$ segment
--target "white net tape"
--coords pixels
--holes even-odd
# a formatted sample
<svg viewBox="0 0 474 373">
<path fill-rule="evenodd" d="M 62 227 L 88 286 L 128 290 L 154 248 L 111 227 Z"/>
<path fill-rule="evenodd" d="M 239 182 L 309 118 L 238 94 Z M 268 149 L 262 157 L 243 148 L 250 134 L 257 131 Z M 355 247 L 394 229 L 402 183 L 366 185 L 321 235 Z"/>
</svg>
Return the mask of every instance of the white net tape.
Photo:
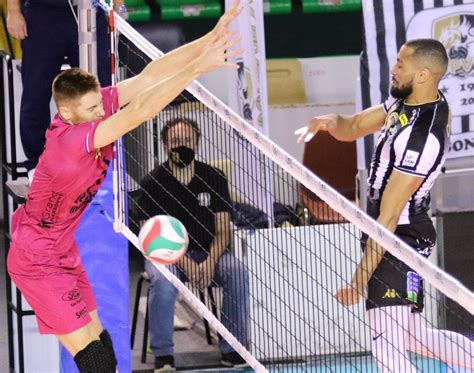
<svg viewBox="0 0 474 373">
<path fill-rule="evenodd" d="M 200 101 L 208 107 L 233 128 L 240 133 L 256 147 L 301 183 L 317 195 L 335 210 L 360 229 L 374 239 L 389 252 L 412 268 L 444 294 L 458 303 L 474 315 L 474 294 L 459 282 L 423 257 L 385 228 L 371 218 L 354 204 L 342 196 L 335 190 L 305 167 L 271 140 L 262 134 L 228 107 L 199 83 L 195 81 L 186 88 L 192 94 Z M 129 39 L 146 55 L 151 59 L 156 59 L 164 54 L 145 39 L 124 20 L 117 17 L 117 30 Z"/>
</svg>

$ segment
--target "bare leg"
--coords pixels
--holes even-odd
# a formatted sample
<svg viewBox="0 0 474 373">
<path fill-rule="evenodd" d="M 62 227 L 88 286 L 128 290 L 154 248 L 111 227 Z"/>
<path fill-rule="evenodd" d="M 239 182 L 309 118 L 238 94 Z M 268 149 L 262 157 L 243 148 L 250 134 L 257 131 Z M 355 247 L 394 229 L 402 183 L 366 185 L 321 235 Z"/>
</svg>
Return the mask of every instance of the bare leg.
<svg viewBox="0 0 474 373">
<path fill-rule="evenodd" d="M 99 318 L 97 310 L 95 310 L 89 313 L 89 314 L 92 320 L 91 324 L 96 334 L 98 339 L 103 330 L 103 327 Z"/>
<path fill-rule="evenodd" d="M 93 310 L 95 311 L 90 312 L 91 322 L 85 326 L 73 332 L 66 334 L 60 335 L 56 335 L 61 344 L 74 356 L 80 351 L 84 349 L 88 344 L 95 340 L 100 340 L 99 336 L 103 329 L 103 328 L 98 316 L 97 310 Z"/>
</svg>

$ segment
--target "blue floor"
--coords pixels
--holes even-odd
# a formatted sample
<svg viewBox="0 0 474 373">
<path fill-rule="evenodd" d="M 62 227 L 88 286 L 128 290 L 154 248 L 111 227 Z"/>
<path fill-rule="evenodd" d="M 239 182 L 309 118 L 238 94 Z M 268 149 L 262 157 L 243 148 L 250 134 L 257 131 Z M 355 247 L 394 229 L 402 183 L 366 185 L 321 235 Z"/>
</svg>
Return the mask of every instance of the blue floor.
<svg viewBox="0 0 474 373">
<path fill-rule="evenodd" d="M 363 357 L 341 358 L 332 358 L 310 364 L 284 364 L 272 366 L 267 366 L 268 372 L 273 372 L 298 373 L 302 372 L 321 373 L 327 373 L 331 372 L 340 373 L 354 372 L 375 373 L 379 372 L 375 365 L 370 357 L 364 356 Z M 470 371 L 450 367 L 440 361 L 418 357 L 412 357 L 412 363 L 417 367 L 418 372 L 429 373 L 469 373 Z M 214 369 L 204 370 L 200 369 L 199 372 L 214 372 L 218 371 L 222 372 L 249 373 L 254 371 L 251 369 Z"/>
</svg>

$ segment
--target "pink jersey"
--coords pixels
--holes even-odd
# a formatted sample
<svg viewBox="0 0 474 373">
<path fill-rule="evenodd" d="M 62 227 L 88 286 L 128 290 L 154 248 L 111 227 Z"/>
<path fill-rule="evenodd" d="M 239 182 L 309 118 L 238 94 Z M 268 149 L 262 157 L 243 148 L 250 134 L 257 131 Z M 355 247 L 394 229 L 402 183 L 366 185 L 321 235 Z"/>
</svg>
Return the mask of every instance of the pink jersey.
<svg viewBox="0 0 474 373">
<path fill-rule="evenodd" d="M 115 87 L 101 88 L 102 101 L 105 115 L 100 121 L 88 122 L 76 125 L 70 125 L 66 123 L 56 114 L 46 134 L 46 144 L 36 169 L 33 182 L 26 198 L 26 202 L 15 211 L 12 220 L 12 237 L 14 244 L 23 249 L 42 256 L 59 257 L 75 247 L 74 235 L 84 211 L 96 194 L 105 178 L 108 166 L 112 160 L 113 154 L 113 144 L 96 150 L 93 142 L 95 131 L 99 123 L 114 113 L 118 108 L 118 93 Z"/>
</svg>

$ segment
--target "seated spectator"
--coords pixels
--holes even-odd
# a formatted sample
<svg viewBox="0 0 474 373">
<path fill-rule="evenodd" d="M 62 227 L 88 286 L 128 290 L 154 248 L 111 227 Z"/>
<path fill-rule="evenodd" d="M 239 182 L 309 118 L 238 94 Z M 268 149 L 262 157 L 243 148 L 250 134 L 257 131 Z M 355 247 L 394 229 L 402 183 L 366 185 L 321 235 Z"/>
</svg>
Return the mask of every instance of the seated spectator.
<svg viewBox="0 0 474 373">
<path fill-rule="evenodd" d="M 225 327 L 246 347 L 249 312 L 249 297 L 248 272 L 242 263 L 229 252 L 231 237 L 230 223 L 231 219 L 231 204 L 227 180 L 220 171 L 204 163 L 195 160 L 195 154 L 198 149 L 200 133 L 197 123 L 185 118 L 179 118 L 166 123 L 161 133 L 161 137 L 168 156 L 167 161 L 157 167 L 142 180 L 140 194 L 137 201 L 138 210 L 142 212 L 141 219 L 160 214 L 166 214 L 176 217 L 185 225 L 190 237 L 187 254 L 175 265 L 167 267 L 183 281 L 189 281 L 195 286 L 204 289 L 210 286 L 218 286 L 223 288 L 223 298 L 221 314 L 221 320 Z M 165 371 L 174 370 L 173 321 L 178 290 L 147 260 L 145 266 L 151 280 L 149 303 L 149 314 L 151 347 L 155 355 L 155 371 Z M 223 366 L 240 367 L 247 365 L 245 361 L 224 339 L 219 344 Z"/>
</svg>

